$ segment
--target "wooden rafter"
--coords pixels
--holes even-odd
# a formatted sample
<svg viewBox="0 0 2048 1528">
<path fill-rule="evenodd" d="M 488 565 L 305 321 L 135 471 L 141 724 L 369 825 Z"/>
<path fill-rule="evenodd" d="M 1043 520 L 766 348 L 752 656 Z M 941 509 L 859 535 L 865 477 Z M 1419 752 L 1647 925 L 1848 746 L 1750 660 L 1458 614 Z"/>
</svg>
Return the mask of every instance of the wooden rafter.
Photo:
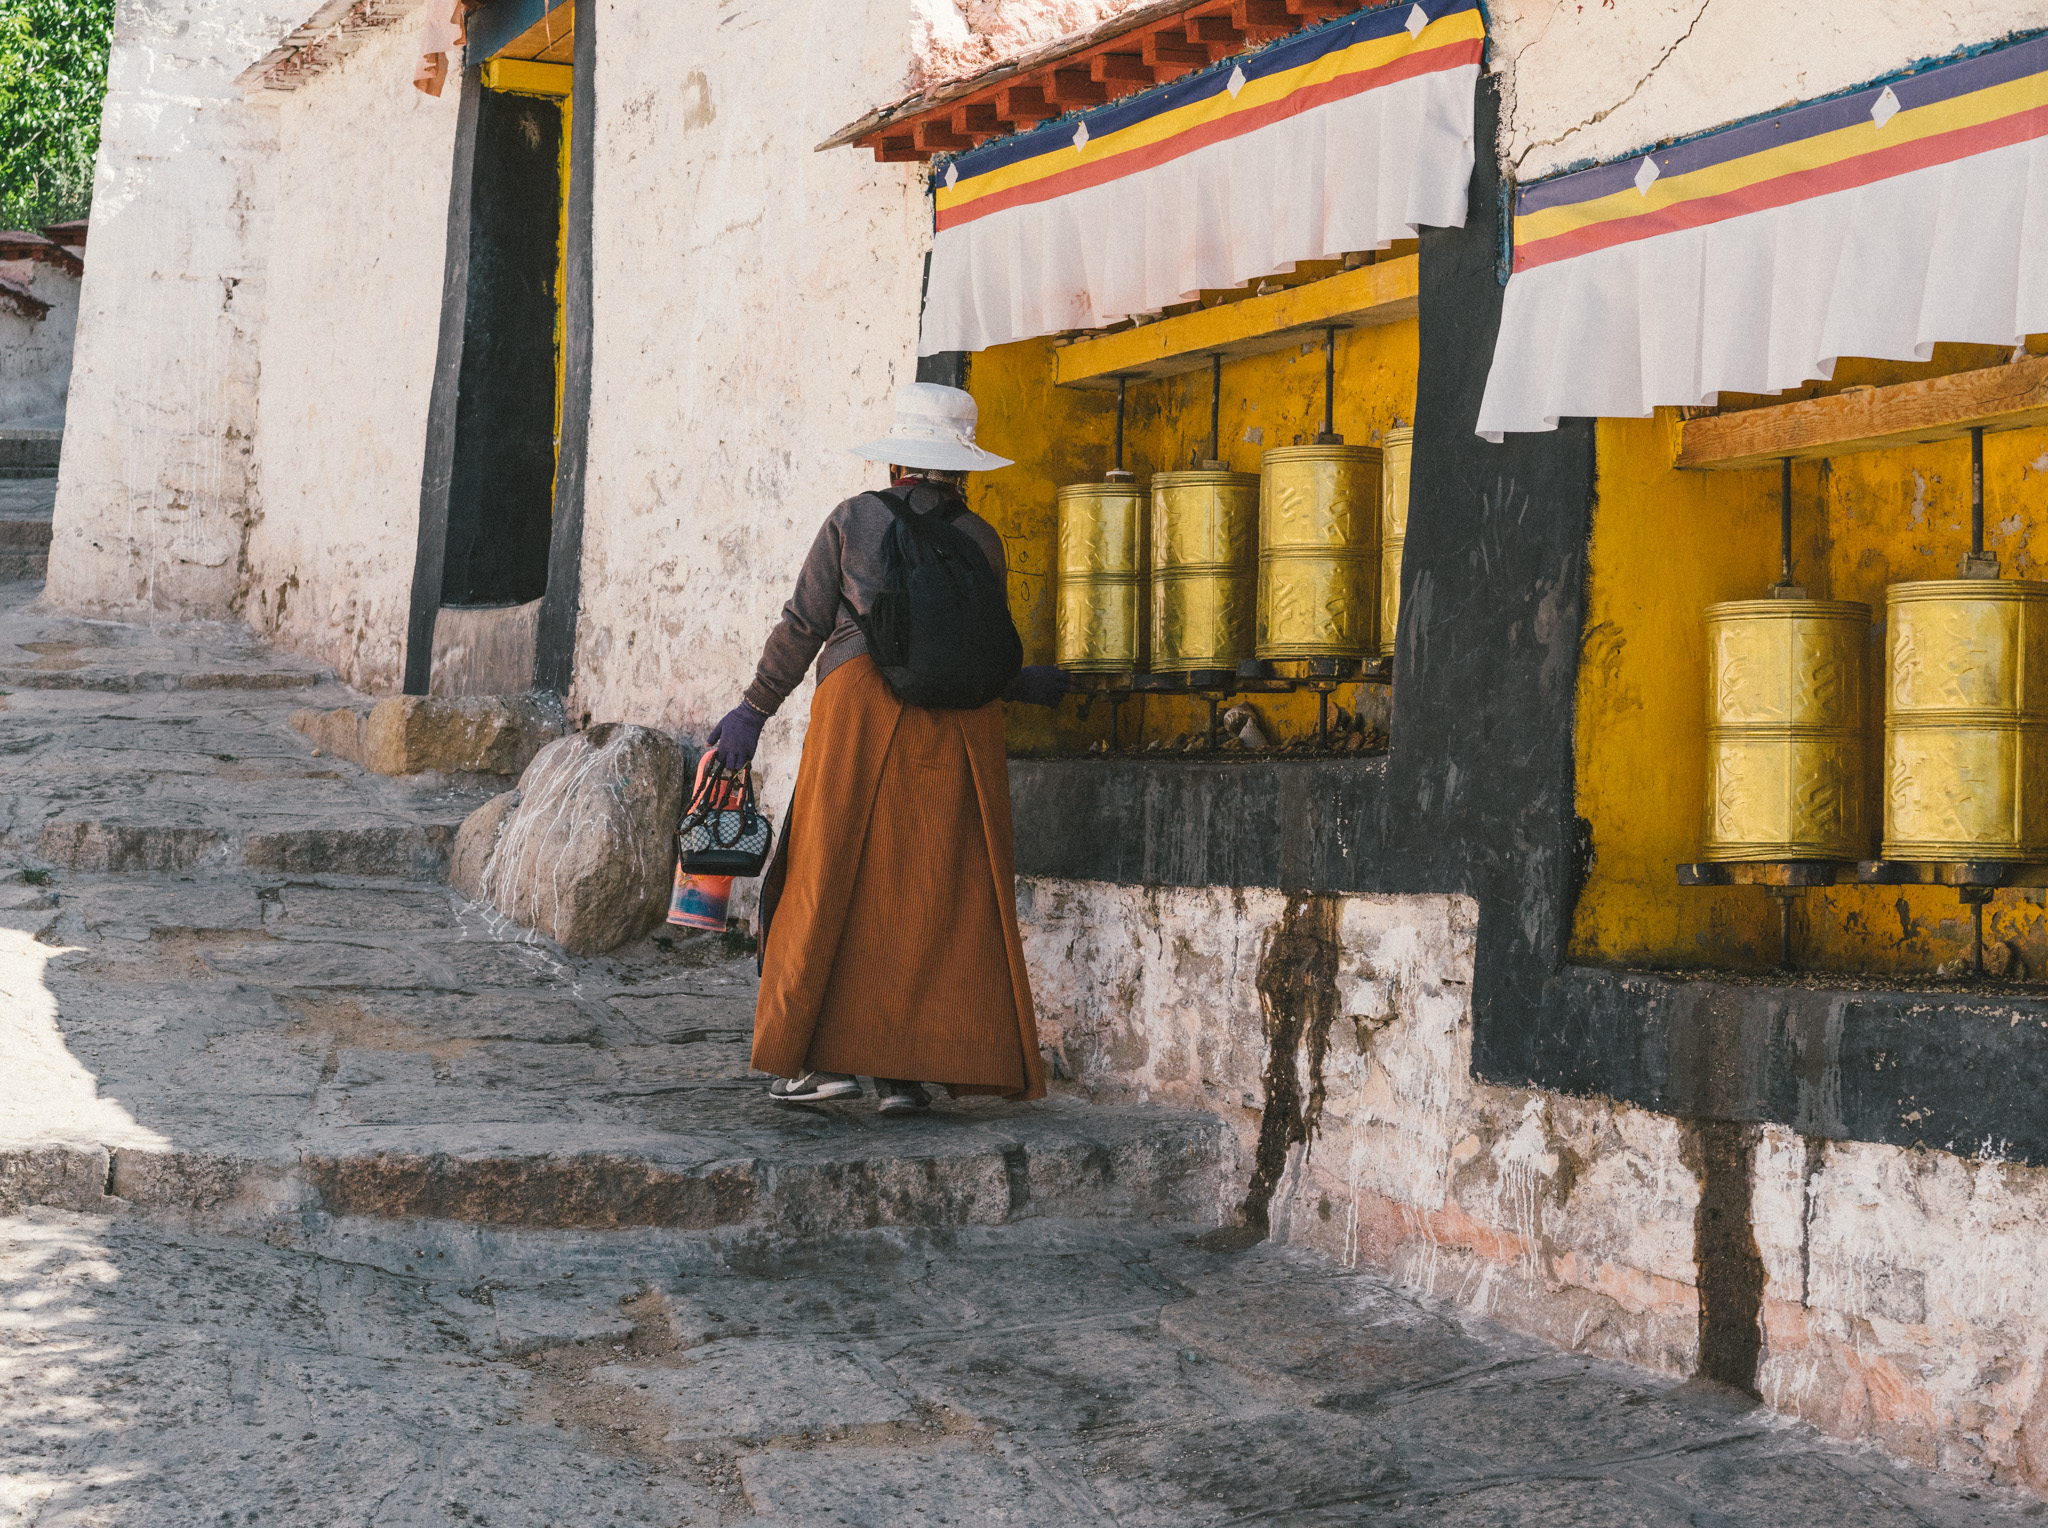
<svg viewBox="0 0 2048 1528">
<path fill-rule="evenodd" d="M 939 153 L 958 152 L 1073 111 L 1100 105 L 1206 67 L 1233 54 L 1274 41 L 1304 27 L 1375 6 L 1386 0 L 1153 0 L 1088 31 L 1039 47 L 975 76 L 930 87 L 862 117 L 819 145 L 820 150 L 852 145 L 867 147 L 882 162 L 926 162 Z"/>
</svg>

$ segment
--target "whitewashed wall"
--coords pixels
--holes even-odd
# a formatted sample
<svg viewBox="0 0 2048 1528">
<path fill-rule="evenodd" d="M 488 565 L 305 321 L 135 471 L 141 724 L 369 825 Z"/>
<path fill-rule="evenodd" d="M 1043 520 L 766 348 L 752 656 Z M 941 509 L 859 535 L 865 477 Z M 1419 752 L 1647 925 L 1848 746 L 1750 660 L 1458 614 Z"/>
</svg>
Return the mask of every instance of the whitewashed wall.
<svg viewBox="0 0 2048 1528">
<path fill-rule="evenodd" d="M 582 610 L 571 713 L 703 731 L 736 701 L 819 526 L 837 500 L 886 480 L 846 448 L 886 432 L 891 391 L 914 374 L 915 329 L 929 213 L 915 166 L 877 165 L 866 151 L 813 152 L 815 143 L 896 88 L 907 67 L 910 17 L 900 0 L 808 1 L 734 27 L 703 28 L 685 8 L 606 12 L 600 22 L 594 228 L 595 318 Z M 807 712 L 808 685 L 765 732 L 760 761 L 772 796 L 787 795 Z"/>
<path fill-rule="evenodd" d="M 249 533 L 243 614 L 258 630 L 334 666 L 345 681 L 372 694 L 397 693 L 402 681 L 429 398 L 437 346 L 458 89 L 430 98 L 408 84 L 426 14 L 423 7 L 405 23 L 369 34 L 355 51 L 293 92 L 264 92 L 254 98 L 274 117 L 274 149 L 264 171 L 267 322 L 257 336 L 260 367 L 256 477 L 261 509 Z"/>
<path fill-rule="evenodd" d="M 1492 67 L 1503 76 L 1502 157 L 1517 178 L 1527 180 L 1832 93 L 1931 58 L 2048 25 L 2048 0 L 1887 0 L 1881 4 L 1823 0 L 1488 0 Z"/>
<path fill-rule="evenodd" d="M 1470 1077 L 1473 904 L 1460 897 L 1335 897 L 1337 1008 L 1316 1066 L 1308 1043 L 1279 1059 L 1322 1104 L 1306 1144 L 1291 1149 L 1270 1210 L 1274 1235 L 1391 1272 L 1407 1285 L 1577 1350 L 1686 1374 L 1698 1357 L 1695 1239 L 1699 1151 L 1687 1123 L 1626 1105 L 1481 1084 Z M 2048 1169 L 1861 1143 L 1822 1143 L 1764 1126 L 1752 1166 L 1751 1219 L 1766 1275 L 1759 1385 L 1768 1404 L 1843 1437 L 1868 1440 L 1923 1465 L 2048 1491 Z M 1249 1180 L 1272 1068 L 1273 1010 L 1258 985 L 1288 899 L 1268 890 L 1138 888 L 1026 878 L 1019 900 L 1042 1038 L 1074 1085 L 1100 1100 L 1137 1098 L 1211 1110 L 1234 1126 L 1241 1157 L 1225 1184 L 1227 1214 Z"/>
<path fill-rule="evenodd" d="M 51 429 L 62 427 L 69 384 L 81 286 L 81 279 L 50 263 L 34 260 L 0 262 L 0 275 L 49 305 L 49 313 L 36 320 L 0 307 L 0 427 Z"/>
<path fill-rule="evenodd" d="M 90 252 L 82 292 L 46 599 L 59 607 L 108 613 L 235 614 L 245 582 L 244 543 L 252 510 L 258 336 L 264 315 L 258 180 L 274 144 L 268 117 L 249 109 L 234 79 L 300 18 L 269 3 L 229 4 L 206 0 L 121 0 L 117 13 L 94 194 Z"/>
</svg>

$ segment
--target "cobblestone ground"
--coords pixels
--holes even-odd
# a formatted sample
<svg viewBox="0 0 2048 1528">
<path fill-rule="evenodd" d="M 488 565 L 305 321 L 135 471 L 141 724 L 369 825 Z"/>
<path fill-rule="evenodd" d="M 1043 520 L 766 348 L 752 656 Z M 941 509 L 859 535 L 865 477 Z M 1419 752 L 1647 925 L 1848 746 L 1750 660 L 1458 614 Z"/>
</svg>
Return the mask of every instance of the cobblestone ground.
<svg viewBox="0 0 2048 1528">
<path fill-rule="evenodd" d="M 541 1524 L 1068 1525 L 1328 1524 L 1559 1525 L 1959 1525 L 2041 1519 L 2043 1506 L 1924 1477 L 1778 1422 L 1725 1395 L 1565 1353 L 1427 1309 L 1376 1278 L 1282 1249 L 1212 1250 L 1185 1236 L 1071 1221 L 804 1240 L 762 1233 L 727 1240 L 658 1231 L 517 1233 L 448 1224 L 310 1219 L 267 1240 L 205 1235 L 138 1218 L 33 1210 L 0 1222 L 0 1521 L 39 1524 Z"/>
<path fill-rule="evenodd" d="M 1213 1118 L 1159 1109 L 965 1102 L 892 1123 L 863 1105 L 777 1112 L 745 1065 L 753 972 L 710 943 L 655 939 L 598 960 L 570 960 L 457 897 L 436 879 L 452 825 L 502 781 L 382 780 L 313 753 L 284 714 L 343 694 L 327 675 L 223 627 L 146 630 L 44 616 L 17 584 L 0 601 L 0 1526 L 377 1525 L 1011 1525 L 1436 1524 L 1461 1525 L 1967 1525 L 2048 1518 L 2048 1504 L 1920 1474 L 1775 1419 L 1729 1393 L 1574 1356 L 1429 1306 L 1373 1275 L 1214 1229 L 1234 1196 Z"/>
</svg>

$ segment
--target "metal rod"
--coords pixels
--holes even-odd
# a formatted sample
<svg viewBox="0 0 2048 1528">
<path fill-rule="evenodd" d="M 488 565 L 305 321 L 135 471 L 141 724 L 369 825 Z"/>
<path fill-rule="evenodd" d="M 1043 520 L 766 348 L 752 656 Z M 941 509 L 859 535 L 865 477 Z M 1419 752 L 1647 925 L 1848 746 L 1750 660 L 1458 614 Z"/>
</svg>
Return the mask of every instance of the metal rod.
<svg viewBox="0 0 2048 1528">
<path fill-rule="evenodd" d="M 1207 737 L 1207 749 L 1214 752 L 1219 746 L 1219 710 L 1221 702 L 1218 697 L 1208 696 L 1207 700 L 1209 715 Z"/>
<path fill-rule="evenodd" d="M 1127 379 L 1120 375 L 1117 380 L 1117 400 L 1113 470 L 1120 473 L 1124 470 L 1124 442 L 1126 415 L 1126 393 Z"/>
<path fill-rule="evenodd" d="M 1793 970 L 1792 909 L 1792 898 L 1789 892 L 1779 891 L 1778 897 L 1780 908 L 1780 942 L 1781 948 L 1780 969 L 1787 971 Z"/>
<path fill-rule="evenodd" d="M 1791 457 L 1781 458 L 1781 572 L 1780 585 L 1786 587 L 1793 586 Z"/>
<path fill-rule="evenodd" d="M 1325 389 L 1323 434 L 1334 436 L 1334 353 L 1337 327 L 1333 325 L 1326 328 Z"/>
<path fill-rule="evenodd" d="M 1983 496 L 1983 426 L 1971 427 L 1972 471 L 1971 557 L 1981 557 L 1984 551 Z"/>
<path fill-rule="evenodd" d="M 1984 973 L 1983 942 L 1983 901 L 1974 899 L 1971 904 L 1973 940 L 1972 963 L 1972 978 L 1982 979 Z M 1973 435 L 1980 435 L 1982 431 L 1973 431 Z"/>
<path fill-rule="evenodd" d="M 1122 697 L 1112 693 L 1110 697 L 1111 715 L 1111 726 L 1110 749 L 1112 753 L 1120 751 L 1120 716 Z"/>
<path fill-rule="evenodd" d="M 1318 747 L 1327 750 L 1329 743 L 1328 725 L 1329 721 L 1328 713 L 1329 691 L 1325 689 L 1318 689 L 1319 712 L 1318 733 Z"/>
<path fill-rule="evenodd" d="M 1212 355 L 1212 389 L 1210 419 L 1209 462 L 1220 462 L 1220 397 L 1222 354 L 1218 352 Z"/>
</svg>

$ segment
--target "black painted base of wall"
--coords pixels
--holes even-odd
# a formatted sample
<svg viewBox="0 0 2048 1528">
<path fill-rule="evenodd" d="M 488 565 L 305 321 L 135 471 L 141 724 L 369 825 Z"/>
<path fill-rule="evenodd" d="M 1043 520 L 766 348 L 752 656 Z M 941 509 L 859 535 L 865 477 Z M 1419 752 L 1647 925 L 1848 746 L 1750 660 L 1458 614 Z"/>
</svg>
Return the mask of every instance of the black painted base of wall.
<svg viewBox="0 0 2048 1528">
<path fill-rule="evenodd" d="M 1482 893 L 1474 993 L 1475 1073 L 1484 1081 L 1609 1097 L 1687 1119 L 1775 1123 L 1815 1138 L 1870 1141 L 2048 1164 L 2048 997 L 1771 981 L 1728 975 L 1612 971 L 1558 963 L 1532 987 L 1515 954 L 1514 904 Z M 1015 760 L 1010 767 L 1018 869 L 1021 874 L 1150 886 L 1235 886 L 1327 893 L 1456 893 L 1471 887 L 1423 869 L 1403 849 L 1407 826 L 1391 810 L 1394 758 L 1336 761 L 1146 759 Z"/>
</svg>

